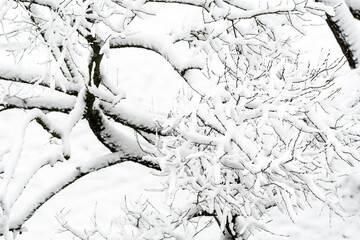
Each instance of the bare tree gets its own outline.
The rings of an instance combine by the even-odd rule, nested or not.
[[[332,8],[313,1],[256,1],[147,0],[126,1],[112,0],[96,1],[66,0],[61,2],[49,0],[2,0],[0,6],[3,26],[1,35],[4,47],[18,61],[16,65],[7,64],[0,67],[0,77],[3,88],[1,105],[3,111],[15,108],[27,110],[28,115],[16,145],[2,152],[0,198],[1,232],[6,239],[13,239],[13,233],[22,231],[23,224],[45,203],[62,190],[84,176],[100,169],[127,161],[139,163],[168,177],[164,185],[170,196],[176,198],[178,191],[185,191],[190,197],[186,206],[170,206],[171,216],[164,216],[152,209],[149,202],[141,201],[123,206],[125,217],[119,226],[122,230],[119,237],[126,238],[129,228],[138,239],[144,239],[156,233],[157,239],[174,238],[179,239],[194,236],[194,232],[178,233],[179,227],[202,218],[209,218],[218,224],[225,239],[246,239],[257,229],[266,229],[264,222],[268,208],[275,206],[291,217],[302,207],[302,203],[309,196],[314,196],[325,203],[334,211],[339,213],[330,177],[334,171],[332,164],[333,160],[340,159],[351,164],[360,158],[357,150],[359,137],[358,114],[353,114],[356,104],[338,106],[333,102],[336,91],[332,87],[332,72],[336,70],[340,62],[329,63],[327,58],[312,67],[302,65],[292,44],[310,18],[333,16]],[[114,49],[137,48],[156,53],[168,62],[174,71],[188,84],[190,93],[180,98],[179,107],[167,116],[141,111],[125,102],[126,95],[103,70],[103,64]],[[70,145],[70,133],[79,120],[85,120],[96,138],[109,150],[109,154],[92,159],[78,166],[57,182],[50,182],[51,186],[36,199],[20,199],[22,194],[38,171],[48,164],[56,168],[59,161],[72,161]],[[157,35],[153,32],[138,32],[132,28],[132,23],[156,17],[156,12],[169,4],[181,4],[198,10],[199,21],[169,35]],[[23,135],[29,123],[35,120],[58,144],[52,154],[41,159],[24,175],[18,175],[17,168],[20,161]],[[18,67],[35,51],[42,53],[37,68]],[[17,90],[31,87],[44,90],[37,98],[25,96]],[[47,115],[50,111],[66,114],[67,119],[63,124],[54,123]],[[138,139],[129,137],[117,127],[121,125],[132,129],[139,135]],[[14,216],[13,206],[22,200],[28,208]],[[83,236],[64,222],[63,226],[82,240],[92,236]],[[347,56],[350,64],[357,64],[356,54]],[[15,93],[9,86],[18,88]]]

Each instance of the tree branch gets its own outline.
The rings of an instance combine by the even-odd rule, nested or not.
[[[342,28],[343,25],[327,14],[326,17],[327,15],[326,21],[334,36],[343,53],[347,60],[349,65],[352,69],[356,68],[358,65],[358,60],[355,56],[351,46],[347,38],[346,30]]]
[[[57,98],[54,96],[45,97],[43,96],[27,98],[22,98],[15,96],[7,96],[3,98],[3,103],[0,104],[3,108],[2,111],[9,109],[32,109],[36,108],[41,110],[45,112],[56,112],[69,113],[74,106],[76,99],[71,96],[62,96],[65,98]]]
[[[357,43],[360,36],[356,35],[358,33],[352,29],[355,22],[354,15],[348,5],[342,0],[329,2],[326,0],[316,0],[317,2],[321,2],[333,6],[336,14],[333,16],[326,14],[326,21],[333,34],[341,49],[348,62],[349,66],[353,69],[359,67],[360,49],[358,49],[360,45]]]
[[[153,162],[146,161],[140,157],[136,156],[132,156],[121,153],[113,153],[92,159],[76,167],[57,183],[53,184],[53,186],[48,188],[47,192],[46,192],[39,196],[29,204],[23,208],[25,210],[22,212],[18,212],[16,216],[11,216],[10,223],[10,231],[21,231],[23,224],[32,217],[37,210],[54,196],[64,189],[69,186],[76,181],[85,176],[93,172],[95,172],[108,167],[128,161],[130,161],[141,164],[149,168],[156,170],[160,170],[159,165]]]
[[[134,106],[131,108],[121,103],[120,103],[115,106],[111,104],[105,102],[101,102],[100,107],[106,115],[110,117],[115,120],[115,121],[124,125],[132,128],[136,130],[142,131],[146,133],[155,134],[162,136],[167,135],[162,132],[162,129],[160,125],[155,122],[163,118],[163,117],[158,115],[152,114],[144,111],[136,110]]]
[[[110,48],[139,48],[151,51],[156,53],[163,57],[173,68],[179,75],[183,77],[187,71],[193,69],[197,69],[201,70],[202,68],[198,62],[194,61],[192,63],[188,60],[194,58],[190,56],[187,58],[183,57],[184,54],[179,54],[173,50],[174,44],[169,41],[165,41],[163,37],[161,38],[156,38],[152,36],[145,34],[139,34],[134,37],[128,37],[125,39],[120,37],[111,39],[110,42]]]
[[[29,71],[22,69],[20,73],[20,71],[16,71],[13,69],[7,69],[3,67],[5,66],[1,66],[0,71],[0,80],[11,82],[17,82],[15,83],[25,84],[30,86],[34,86],[38,85],[47,88],[51,88],[51,83],[47,80],[47,77],[44,77],[40,74],[35,74]],[[79,87],[78,86],[74,84],[70,84],[68,85],[66,90],[64,92],[64,89],[60,86],[56,80],[54,80],[55,83],[54,90],[71,95],[77,95]],[[44,78],[41,80],[39,79]]]

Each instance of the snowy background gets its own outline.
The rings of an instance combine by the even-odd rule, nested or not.
[[[165,195],[152,190],[157,188],[158,179],[147,168],[131,163],[123,163],[88,175],[67,188],[43,205],[25,225],[30,230],[19,236],[19,240],[51,239],[55,240],[72,239],[72,235],[62,230],[55,216],[63,215],[71,224],[79,229],[84,229],[94,223],[104,224],[104,228],[111,232],[111,221],[119,215],[119,203],[124,200],[124,196],[131,199],[136,199],[140,196],[146,197],[160,206],[165,199]],[[127,92],[127,101],[142,109],[165,114],[174,106],[178,92],[185,87],[185,83],[174,73],[169,64],[156,54],[143,50],[133,49],[113,50],[106,66],[112,79]],[[360,235],[360,181],[359,166],[351,169],[340,164],[339,168],[343,168],[344,174],[339,192],[343,199],[343,205],[349,216],[343,218],[331,213],[319,203],[314,203],[298,215],[294,222],[274,209],[270,213],[273,218],[272,222],[268,223],[274,233],[258,233],[253,239],[268,239],[314,240],[323,239],[331,240],[348,239],[357,239]],[[318,26],[309,26],[307,33],[299,44],[304,51],[304,58],[314,59],[321,54],[331,53],[331,58],[342,57],[341,52],[332,35],[322,21]],[[73,131],[71,136],[73,164],[79,163],[95,156],[100,156],[108,151],[91,135],[86,122],[80,122]],[[47,152],[50,145],[48,136],[37,123],[32,123],[26,132],[25,144],[21,160],[24,164],[24,170]],[[26,112],[19,110],[0,112],[0,147],[13,144],[14,140],[14,129],[21,125],[26,117]],[[30,183],[39,191],[25,192],[23,198],[33,198],[48,186],[48,182],[60,177],[70,169],[70,163],[64,162],[61,169],[54,172],[49,166],[41,170],[42,174]],[[157,31],[164,32],[183,23],[174,15],[174,11],[163,11],[156,20],[162,23],[158,25]],[[198,235],[196,239],[218,240],[217,227],[211,227]],[[357,87],[354,83],[354,78],[359,76],[355,73],[343,79],[344,89]],[[63,114],[50,114],[51,119],[61,122]],[[152,23],[147,26],[141,24],[138,29],[151,29]],[[27,206],[15,206],[20,210]],[[166,21],[170,15],[173,21]],[[7,60],[2,58],[2,65]],[[129,135],[134,134],[129,130]]]

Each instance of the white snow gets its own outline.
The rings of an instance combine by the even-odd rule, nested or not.
[[[25,134],[23,128],[18,127],[27,116],[21,111],[0,112],[0,146],[1,168],[8,167],[12,168],[2,181],[0,193],[12,192],[5,201],[14,209],[12,217],[13,222],[23,219],[31,207],[39,203],[46,195],[59,189],[58,183],[66,179],[70,181],[78,174],[96,169],[115,161],[119,157],[119,153],[110,153],[90,134],[86,122],[81,120],[84,109],[83,89],[77,99],[69,96],[64,102],[59,101],[65,98],[49,93],[50,103],[47,98],[30,99],[25,105],[30,106],[40,103],[63,108],[74,108],[70,115],[55,113],[45,115],[50,123],[55,123],[53,128],[66,125],[65,131],[59,131],[62,135],[63,145],[55,139],[49,139],[49,135],[36,123],[30,124]],[[189,68],[202,66],[197,59],[190,63],[186,60],[192,57],[172,50],[171,40],[148,35],[136,34],[124,40],[119,38],[107,42],[102,50],[108,57],[109,65],[105,66],[111,78],[106,79],[109,88],[118,85],[121,90],[110,93],[104,89],[88,89],[95,95],[107,103],[99,103],[99,108],[111,109],[125,120],[140,125],[157,127],[153,120],[158,118],[163,121],[167,113],[175,104],[178,92],[187,90],[182,78],[173,72],[173,68],[180,73]],[[160,188],[159,178],[151,174],[152,171],[132,163],[123,163],[87,175],[58,194],[41,207],[24,226],[29,230],[18,236],[19,240],[44,239],[72,239],[72,235],[58,231],[61,225],[74,226],[81,236],[85,232],[81,230],[97,222],[103,224],[102,228],[104,232],[112,232],[111,225],[116,225],[115,219],[120,215],[120,205],[126,195],[128,199],[136,199],[141,195],[158,205],[166,200],[164,194],[147,190]],[[293,201],[290,194],[283,195],[291,219],[273,208],[270,213],[274,220],[266,224],[266,228],[276,235],[252,229],[252,239],[284,240],[357,239],[360,233],[360,194],[359,187],[360,175],[357,173],[348,178],[344,177],[344,186],[340,188],[345,209],[350,216],[342,218],[329,212],[322,204],[309,199],[311,206],[305,206],[305,211],[297,213],[292,209]],[[251,141],[253,129],[235,127],[222,118],[226,129],[233,129],[232,134],[226,135],[222,140],[211,137],[201,137],[201,143],[219,145],[224,153],[229,147],[226,142],[234,138],[244,151],[254,159],[261,150]],[[290,145],[286,127],[281,128],[276,120],[272,120],[272,109],[265,105],[260,110],[246,111],[247,115],[237,116],[238,120],[260,118],[265,122],[271,122],[285,145]],[[109,120],[109,128],[114,129],[109,133],[121,143],[121,148],[136,153],[140,156],[144,154],[134,139],[132,131],[126,130],[121,135]],[[19,71],[14,66],[7,69],[1,67],[0,75],[12,78],[20,76],[30,83],[41,78],[36,71],[31,69]],[[262,8],[257,9],[257,1],[246,1],[242,2],[231,1],[238,7],[252,7],[253,11],[245,13],[238,9],[231,8],[229,17],[248,17],[264,12]],[[260,154],[258,163],[253,166],[253,174],[262,170],[271,162],[271,169],[281,174],[280,161],[287,161],[291,153],[289,152],[284,157],[273,162]],[[290,104],[279,111],[283,113],[280,120],[290,121],[298,128],[310,132],[320,132],[291,115],[292,105]],[[140,49],[109,50],[109,46],[127,45],[135,47],[145,42],[149,50],[154,51],[164,57],[168,63],[155,54],[145,53]],[[197,235],[195,239],[218,240],[219,230],[214,225]],[[196,113],[220,132],[225,128],[213,118],[207,119],[208,115],[205,108]],[[314,179],[302,178],[319,199],[325,200],[325,196],[314,184]],[[23,149],[19,148],[13,129],[17,129],[25,136]],[[269,87],[275,97],[282,87],[280,83],[273,82]],[[345,77],[350,83],[343,89],[345,97],[348,90],[352,90],[351,79],[359,76],[355,74]],[[221,163],[240,169],[242,165],[224,158]],[[185,130],[181,134],[191,139],[200,140],[195,131],[190,133]],[[272,11],[286,11],[295,6],[271,6]],[[219,182],[219,164],[212,167],[215,182]],[[7,95],[2,101],[23,104],[20,100]],[[63,155],[70,155],[71,144],[71,162],[57,162]],[[262,181],[260,177],[254,182],[249,179],[249,185],[258,188]],[[27,205],[20,205],[14,201],[21,198],[30,200]],[[54,1],[36,0],[42,3],[56,7],[58,3]],[[69,84],[66,89],[80,90],[79,84]],[[253,224],[250,217],[243,225],[242,231]],[[189,79],[196,79],[196,72],[188,71]],[[229,97],[224,94],[216,100],[218,104]],[[11,224],[5,216],[0,221],[1,225]],[[286,183],[280,181],[276,183],[291,192]],[[228,214],[228,209],[217,209],[217,213]],[[9,154],[9,146],[15,146],[14,155]],[[125,1],[130,6],[136,7],[140,3]],[[62,217],[67,220],[58,223],[55,216]],[[221,16],[225,12],[213,11],[214,16]],[[332,136],[330,144],[336,145],[336,136]],[[48,162],[52,162],[53,167],[41,167]],[[250,212],[252,206],[245,206],[243,211]],[[31,178],[33,172],[39,172],[39,177]],[[30,184],[30,189],[21,189],[26,183]],[[9,180],[15,183],[6,190]],[[248,89],[244,87],[242,95],[246,96]],[[149,215],[147,219],[155,221],[159,220]],[[189,82],[199,88],[198,81]],[[43,78],[42,83],[49,84],[47,78]],[[153,114],[146,111],[158,112],[164,115]],[[130,206],[136,211],[141,212],[136,206]],[[201,5],[206,2],[198,0],[197,4]],[[215,106],[215,111],[220,112],[221,108]],[[13,158],[12,164],[4,164]],[[267,128],[264,128],[262,134],[266,135]],[[1,202],[4,203],[4,196],[0,196]],[[150,229],[149,234],[158,234]],[[356,0],[346,1],[355,4]],[[215,191],[228,191],[220,188]],[[36,117],[43,114],[35,112]],[[344,175],[349,170],[344,168]],[[192,184],[199,187],[194,180]],[[329,130],[323,126],[324,132]],[[164,230],[166,224],[159,229]],[[193,154],[194,158],[201,155]],[[321,26],[318,31],[324,31]],[[156,235],[150,235],[154,240]],[[252,103],[254,106],[261,103]]]

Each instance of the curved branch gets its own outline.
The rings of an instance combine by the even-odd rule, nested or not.
[[[127,106],[121,102],[115,105],[101,100],[99,106],[103,113],[103,114],[111,118],[122,125],[129,127],[137,131],[149,134],[163,136],[167,135],[163,131],[162,127],[157,123],[165,117],[144,111],[138,110],[134,107]],[[57,97],[53,95],[51,96],[43,96],[27,98],[22,98],[15,96],[6,96],[2,99],[3,103],[0,103],[0,107],[4,107],[0,111],[11,109],[22,109],[26,110],[31,109],[39,109],[45,112],[55,112],[70,113],[75,104],[76,98],[72,96],[61,96]]]
[[[6,69],[4,65],[2,65],[0,69],[0,81],[14,82],[28,85],[33,86],[39,85],[40,86],[47,88],[52,88],[50,81],[47,80],[47,77],[42,77],[44,76],[40,73],[36,73],[28,71],[24,70],[26,69],[21,69],[21,71],[16,71],[15,69],[7,68]],[[55,83],[54,90],[70,95],[77,95],[79,87],[77,85],[69,83],[66,90],[64,92],[64,89],[60,86],[56,80],[54,80]]]
[[[110,40],[110,48],[138,48],[151,51],[157,53],[166,60],[179,75],[192,89],[202,97],[205,95],[197,89],[193,87],[188,74],[192,70],[202,70],[202,63],[191,55],[186,56],[187,54],[182,51],[176,51],[174,44],[170,41],[165,41],[164,37],[160,38],[155,38],[151,36],[144,34],[137,34],[136,36],[124,38],[118,37]]]
[[[88,90],[85,94],[85,100],[86,104],[85,117],[92,131],[99,141],[112,152],[122,152],[127,155],[135,156],[139,158],[143,157],[145,154],[139,145],[136,140],[131,138],[115,127],[105,116],[99,106],[99,102],[92,93],[91,94]]]
[[[38,197],[34,200],[29,205],[24,207],[24,212],[17,213],[15,216],[11,216],[10,223],[10,231],[21,231],[24,223],[32,217],[37,210],[54,196],[64,189],[69,186],[76,181],[85,176],[93,172],[99,171],[101,169],[105,168],[128,161],[139,163],[149,168],[156,170],[160,170],[160,166],[158,164],[144,160],[140,157],[136,156],[132,156],[116,152],[118,153],[113,153],[103,156],[95,158],[90,161],[86,162],[81,165],[76,167],[70,172],[62,179],[47,190],[47,192]]]
[[[192,56],[185,56],[184,58],[184,53],[180,54],[174,50],[174,44],[170,41],[165,41],[164,38],[165,37],[159,38],[145,34],[138,34],[135,36],[123,38],[119,37],[110,40],[110,48],[139,48],[151,51],[156,53],[163,57],[173,68],[179,75],[183,77],[187,71],[193,69],[197,69],[201,70],[202,68],[201,64]]]
[[[160,125],[156,121],[160,119],[161,116],[153,114],[143,111],[137,110],[134,108],[129,107],[122,104],[121,103],[114,106],[111,104],[105,102],[101,102],[100,107],[103,111],[105,115],[109,116],[117,122],[136,130],[142,131],[146,133],[155,134],[162,136],[167,135],[162,132],[162,129]]]
[[[0,103],[0,106],[4,108],[0,110],[3,111],[9,109],[32,109],[36,108],[46,112],[56,112],[69,113],[74,106],[76,99],[71,96],[64,96],[60,98],[56,98],[55,96],[47,97],[43,96],[39,97],[28,98],[24,99],[16,96],[9,96],[2,99],[4,103]]]

